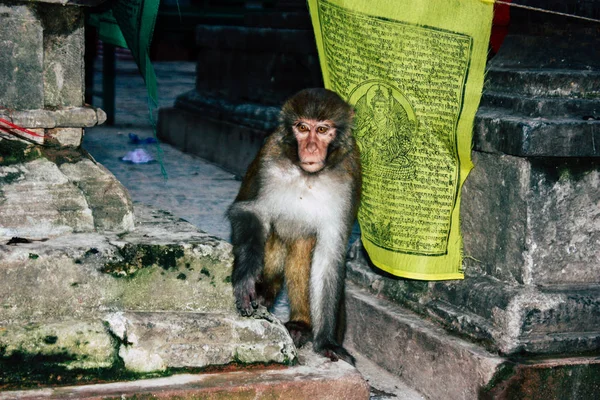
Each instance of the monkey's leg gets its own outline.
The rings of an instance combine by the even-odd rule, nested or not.
[[[314,338],[313,347],[316,352],[330,358],[333,362],[342,359],[353,365],[355,364],[355,359],[336,339],[338,315],[342,311],[341,304],[343,298],[345,279],[345,245],[347,238],[337,232],[332,231],[319,235],[316,242],[311,269],[310,299]]]
[[[248,316],[252,315],[258,306],[256,288],[256,284],[263,269],[263,264],[266,236],[265,228],[257,215],[250,211],[246,210],[237,203],[232,206],[227,213],[230,220],[232,229],[232,240],[234,259],[232,275],[232,279],[233,289],[237,307],[241,315]]]
[[[285,325],[289,332],[296,346],[300,347],[308,341],[312,339],[312,334],[309,293],[310,293],[310,271],[313,251],[315,243],[315,237],[298,239],[288,245],[288,253],[285,264],[285,275],[291,312],[290,319]]]
[[[263,272],[257,285],[257,294],[263,305],[270,310],[277,295],[281,289],[283,281],[284,267],[285,259],[287,251],[285,244],[272,232],[265,245],[264,266]]]

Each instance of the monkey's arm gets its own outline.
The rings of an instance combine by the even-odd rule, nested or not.
[[[228,211],[228,216],[231,223],[234,260],[232,275],[232,281],[236,305],[241,314],[247,316],[252,315],[258,306],[256,288],[256,283],[263,269],[266,234],[264,226],[258,215],[248,208],[248,203],[236,201]]]

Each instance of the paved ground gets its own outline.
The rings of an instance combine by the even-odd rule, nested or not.
[[[161,144],[163,162],[169,179],[163,177],[158,161],[147,164],[133,164],[120,161],[129,151],[142,148],[157,158],[157,146],[153,144],[137,145],[130,143],[129,134],[133,133],[142,138],[152,137],[153,133],[149,120],[145,88],[134,64],[126,61],[117,61],[116,110],[115,125],[87,129],[83,146],[99,162],[108,168],[124,185],[129,191],[133,200],[168,211],[209,233],[228,240],[231,229],[223,214],[236,196],[240,183],[234,175],[202,159],[182,152],[166,144]],[[353,350],[356,357],[358,369],[372,386],[371,399],[417,400],[424,398],[395,376],[387,372]],[[194,88],[195,78],[195,63],[155,63],[159,86],[160,106],[172,106],[177,95]],[[101,87],[101,76],[99,71],[95,78],[95,86],[98,91]],[[93,104],[102,108],[102,100],[95,96]]]
[[[134,64],[130,62],[118,62],[118,68],[115,125],[95,127],[87,130],[83,146],[99,162],[108,168],[126,187],[134,200],[162,209],[168,210],[209,233],[229,240],[229,225],[224,216],[225,211],[236,195],[240,184],[233,175],[199,158],[182,152],[166,144],[160,144],[163,153],[162,159],[168,176],[165,180],[158,162],[146,164],[133,164],[120,161],[128,152],[140,148],[144,149],[157,158],[157,144],[135,145],[130,143],[129,134],[133,133],[143,138],[152,137],[153,133],[149,120],[145,88]],[[195,63],[157,63],[155,67],[159,78],[160,106],[171,106],[176,96],[193,88],[195,79]],[[96,74],[95,88],[101,89],[101,74]],[[103,106],[100,97],[94,97],[94,105]]]

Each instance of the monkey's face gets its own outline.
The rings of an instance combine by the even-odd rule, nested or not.
[[[298,144],[298,155],[300,163],[300,167],[307,172],[312,173],[318,172],[325,167],[327,158],[328,146],[336,138],[336,130],[333,121],[329,120],[320,121],[311,119],[299,119],[293,126],[294,134]]]

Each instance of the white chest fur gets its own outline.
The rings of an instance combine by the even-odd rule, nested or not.
[[[314,234],[339,227],[341,217],[347,213],[350,202],[350,182],[342,180],[338,174],[327,171],[312,175],[307,175],[295,167],[285,168],[274,166],[265,171],[264,182],[256,202],[255,206],[259,208],[267,223],[273,226],[281,236],[296,236],[300,231],[309,234]]]

